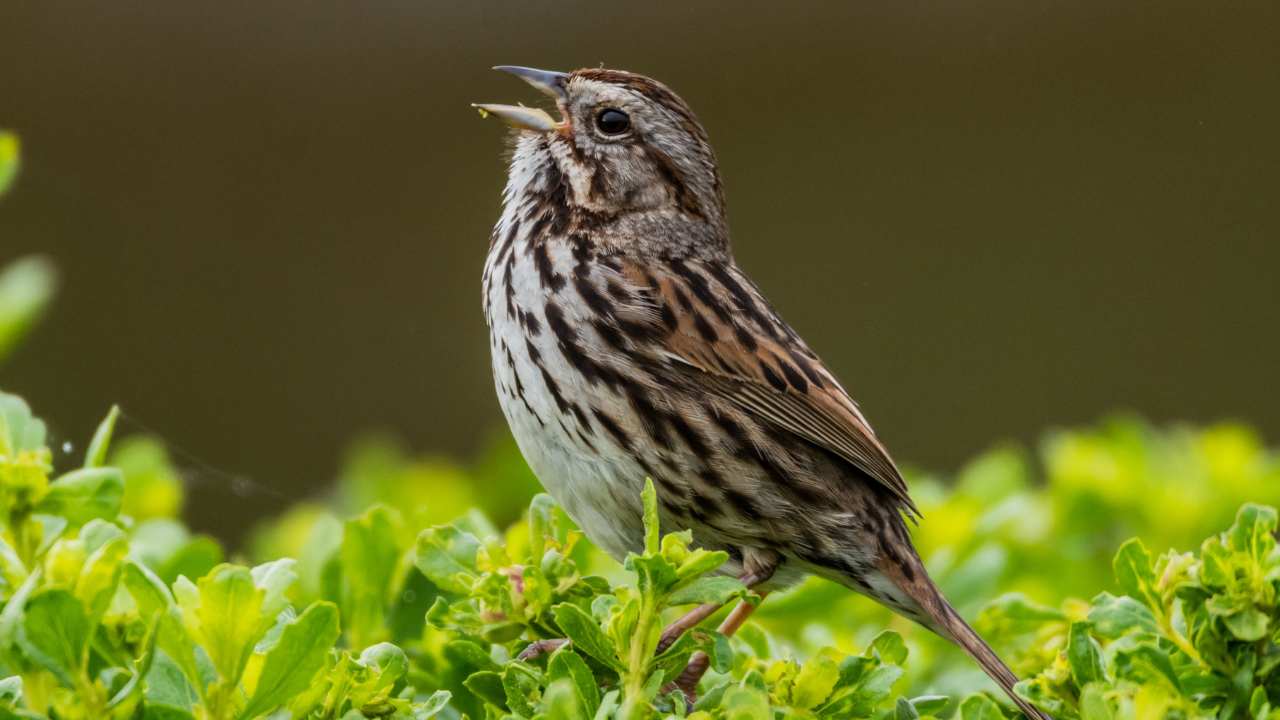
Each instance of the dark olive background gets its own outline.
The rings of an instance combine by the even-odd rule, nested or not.
[[[503,127],[477,117],[469,101],[537,102],[532,90],[487,68],[504,62],[564,69],[601,64],[648,73],[674,87],[700,113],[720,154],[738,258],[852,390],[900,459],[944,470],[1000,438],[1032,439],[1047,426],[1085,422],[1116,408],[1133,408],[1157,420],[1244,418],[1280,439],[1280,408],[1273,383],[1280,360],[1280,4],[1273,2],[1030,2],[690,3],[691,7],[633,3],[255,2],[8,2],[0,5],[0,124],[22,134],[26,168],[15,191],[0,203],[0,262],[37,250],[56,260],[65,284],[48,318],[0,371],[0,384],[27,397],[63,437],[82,443],[111,402],[219,469],[244,474],[282,494],[242,497],[218,482],[197,483],[188,513],[194,525],[233,539],[252,519],[328,485],[347,439],[370,427],[390,428],[420,449],[467,455],[500,425],[479,304],[479,274],[503,179]]]

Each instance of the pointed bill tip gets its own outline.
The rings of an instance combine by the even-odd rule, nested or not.
[[[495,70],[504,72],[518,77],[545,94],[559,100],[566,99],[566,87],[569,77],[568,73],[511,65],[499,65],[492,68]]]

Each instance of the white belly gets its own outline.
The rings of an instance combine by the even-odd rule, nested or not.
[[[524,253],[517,251],[511,275],[513,312],[508,312],[504,267],[490,270],[498,275],[486,287],[492,363],[497,395],[514,437],[526,461],[547,490],[593,542],[617,559],[644,549],[641,498],[645,470],[611,438],[582,425],[576,413],[561,408],[568,403],[586,415],[601,402],[600,388],[590,388],[557,348],[555,336],[547,326],[544,307],[548,294],[541,285],[532,260]],[[522,312],[533,316],[540,329],[535,334],[518,318]],[[574,310],[562,302],[561,306],[567,314]],[[555,391],[547,384],[546,375],[551,376]],[[535,352],[539,362],[531,360]]]

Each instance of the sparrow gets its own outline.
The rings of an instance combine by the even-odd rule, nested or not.
[[[554,99],[557,117],[539,108],[494,104],[475,105],[513,127],[508,177],[484,267],[482,296],[497,396],[519,449],[541,482],[593,542],[617,559],[645,548],[641,492],[647,477],[656,485],[661,527],[690,530],[696,545],[729,554],[724,569],[761,594],[793,585],[810,574],[835,581],[919,623],[963,648],[1029,718],[1048,718],[1014,691],[1015,676],[943,596],[912,545],[908,524],[921,517],[901,473],[867,419],[833,373],[785,321],[733,258],[722,180],[707,133],[686,103],[664,84],[639,74],[600,68],[563,72],[499,66]],[[718,610],[704,605],[666,629],[664,645]],[[691,696],[708,662],[696,654],[678,684]],[[727,635],[738,628],[753,606],[743,603],[720,626]]]

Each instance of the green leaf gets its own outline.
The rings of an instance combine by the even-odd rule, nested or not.
[[[419,570],[440,588],[449,592],[462,595],[468,594],[477,576],[476,557],[482,543],[473,535],[452,526],[438,526],[425,530],[418,536],[415,563]]]
[[[19,170],[20,164],[20,142],[16,134],[6,131],[0,131],[0,196],[4,195],[9,189]]]
[[[123,473],[125,480],[125,498],[121,512],[139,521],[173,517],[181,513],[184,492],[179,471],[175,468],[165,445],[158,438],[147,436],[131,436],[114,445],[105,464],[118,468]],[[197,577],[212,567],[212,564],[199,573],[187,577]],[[165,556],[172,554],[174,546],[166,548]],[[183,528],[184,541],[190,533]]]
[[[212,538],[205,536],[196,536],[183,543],[157,570],[161,577],[172,581],[183,575],[190,577],[202,577],[223,561],[224,556],[221,546]]]
[[[375,670],[379,677],[380,685],[390,685],[404,677],[409,670],[409,661],[407,656],[401,648],[389,642],[383,642],[371,646],[362,651],[359,660],[360,664]]]
[[[50,483],[47,495],[36,505],[36,511],[45,514],[61,516],[73,526],[79,526],[95,518],[112,519],[119,513],[124,491],[124,478],[118,469],[105,467],[74,470],[63,475]]]
[[[1004,716],[999,707],[994,701],[985,695],[975,694],[966,698],[960,705],[960,720],[1004,720]]]
[[[745,685],[732,687],[726,690],[722,699],[721,704],[725,720],[772,720],[772,714],[767,696],[763,691]]]
[[[262,603],[260,613],[264,621],[269,624],[285,609],[288,603],[287,592],[297,580],[296,566],[298,561],[291,558],[283,558],[253,567],[250,573],[255,586],[263,592]]]
[[[563,602],[552,609],[557,624],[566,637],[570,639],[577,650],[593,658],[608,667],[618,671],[623,670],[623,665],[617,656],[612,644],[593,617],[577,606]]]
[[[161,705],[170,706],[189,712],[199,700],[199,696],[191,685],[180,665],[162,651],[158,651],[145,677],[146,697],[147,705]]]
[[[374,507],[359,517],[345,523],[339,555],[342,572],[342,613],[346,630],[359,646],[384,634],[385,614],[391,592],[391,583],[401,556],[397,535],[396,523],[391,512],[385,507]]]
[[[871,643],[870,650],[885,663],[895,665],[901,665],[907,658],[908,650],[902,636],[894,631],[887,630],[881,632]]]
[[[84,463],[84,468],[88,469],[101,467],[105,465],[109,446],[120,413],[119,406],[113,405],[104,419],[98,426],[86,451]]]
[[[951,702],[950,697],[943,695],[924,695],[911,698],[910,702],[920,715],[927,715],[936,716],[940,715]]]
[[[507,709],[507,702],[501,674],[495,671],[487,670],[470,674],[462,684],[475,695],[488,703],[501,709]]]
[[[1078,686],[1082,687],[1092,682],[1105,681],[1105,672],[1103,667],[1100,647],[1089,633],[1090,625],[1086,622],[1075,622],[1070,626],[1067,645],[1067,656],[1073,678]]]
[[[812,709],[827,699],[840,677],[840,654],[832,648],[825,648],[804,662],[795,678],[791,696],[791,704],[797,708],[805,710]]]
[[[1268,720],[1270,713],[1270,703],[1265,687],[1260,686],[1255,688],[1250,698],[1249,709],[1251,717],[1255,720]]]
[[[486,648],[475,642],[464,639],[456,639],[448,642],[444,648],[444,654],[446,659],[451,665],[465,669],[501,671],[501,667],[490,655]]]
[[[542,678],[533,668],[519,661],[515,661],[508,664],[501,673],[502,685],[507,705],[513,712],[518,713],[526,717],[532,717],[535,713],[534,707],[539,699]]]
[[[449,702],[452,696],[450,692],[445,690],[439,690],[434,693],[423,703],[414,707],[412,711],[412,720],[429,720],[437,715],[445,709]]]
[[[1117,676],[1139,683],[1157,683],[1166,682],[1171,690],[1181,692],[1181,683],[1167,653],[1153,644],[1142,643],[1130,648],[1123,648],[1116,652],[1115,666]]]
[[[667,605],[674,606],[708,603],[723,604],[746,590],[745,586],[737,579],[729,576],[717,575],[701,577],[686,585],[674,591],[667,599]]]
[[[899,697],[895,706],[894,717],[895,720],[919,720],[920,715],[914,704],[905,697]]]
[[[45,449],[46,435],[46,426],[43,421],[35,417],[26,401],[15,395],[0,392],[0,455],[12,456],[24,451],[38,452]],[[6,279],[13,270],[12,267],[0,274],[0,309],[7,303],[4,297]],[[0,330],[0,353],[3,352],[3,330]],[[0,328],[4,324],[0,318]]]
[[[1234,523],[1227,532],[1233,549],[1246,553],[1255,560],[1262,561],[1268,557],[1276,544],[1277,510],[1271,507],[1249,503],[1239,509]]]
[[[48,259],[40,256],[28,256],[15,261],[0,269],[0,362],[4,359],[39,318],[53,298],[57,282],[57,274],[53,265]],[[4,136],[0,134],[0,155],[3,155]],[[0,167],[0,184],[3,184],[4,169]]]
[[[1080,712],[1081,720],[1113,720],[1113,714],[1106,698],[1106,686],[1101,683],[1092,683],[1083,687],[1080,698]]]
[[[1153,571],[1151,557],[1140,539],[1133,538],[1123,544],[1113,559],[1113,569],[1119,585],[1127,594],[1154,609],[1161,608],[1162,604],[1160,596],[1155,588],[1156,580]]]
[[[546,720],[588,720],[591,716],[584,707],[582,700],[572,680],[566,679],[561,679],[552,682],[547,688],[543,697],[544,712]]]
[[[137,562],[131,560],[124,564],[123,579],[125,587],[134,600],[142,617],[149,620],[155,613],[164,611],[173,605],[173,598],[167,586],[149,569]]]
[[[645,554],[654,555],[660,552],[660,532],[656,492],[652,478],[646,478],[644,488],[641,495],[643,506],[643,520],[645,531]]]
[[[568,679],[576,689],[582,707],[588,716],[596,712],[600,704],[600,696],[598,683],[584,660],[568,647],[562,647],[554,653],[548,663],[547,670],[548,681],[554,682]]]
[[[1226,616],[1223,621],[1234,637],[1240,640],[1251,642],[1263,639],[1267,636],[1270,624],[1270,619],[1266,614],[1255,608],[1251,608]]]
[[[239,716],[242,720],[254,717],[270,709],[284,704],[307,687],[324,666],[329,652],[334,646],[340,634],[337,606],[326,602],[317,602],[308,607],[300,616],[285,625],[278,641],[267,653],[254,693]]]
[[[178,600],[183,612],[184,622],[208,655],[220,678],[230,685],[238,682],[256,644],[274,617],[264,619],[262,613],[265,592],[256,586],[249,570],[245,567],[224,564],[216,568],[198,581],[198,599],[180,594]],[[198,603],[194,606],[190,606],[193,599]]]
[[[1129,596],[1115,596],[1104,592],[1094,598],[1087,617],[1097,635],[1104,638],[1113,639],[1132,632],[1138,632],[1154,634],[1157,630],[1156,619],[1148,608]]]
[[[75,594],[88,610],[90,618],[95,624],[103,616],[112,600],[120,581],[123,563],[128,549],[128,541],[123,537],[116,537],[101,546],[90,555],[85,562],[75,587]]]
[[[83,670],[92,628],[89,617],[79,600],[69,592],[60,589],[38,591],[27,600],[18,641],[23,650],[34,662],[53,673],[66,687],[75,688]]]

